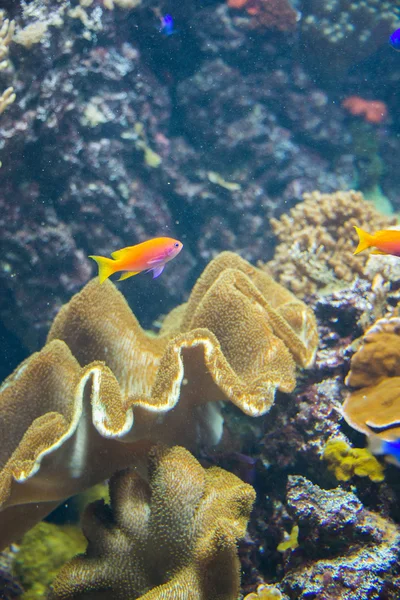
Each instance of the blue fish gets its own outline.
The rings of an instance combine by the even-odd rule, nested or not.
[[[394,31],[391,35],[389,39],[389,43],[395,51],[399,51],[400,53],[400,28]]]
[[[161,25],[160,30],[159,28],[160,33],[165,34],[163,35],[169,36],[175,33],[176,33],[176,31],[174,27],[174,22],[173,18],[170,14],[166,14],[165,16],[160,17]]]
[[[390,441],[384,440],[375,435],[368,435],[368,445],[371,452],[376,455],[385,455],[386,461],[396,465],[400,467],[400,438],[395,439]]]

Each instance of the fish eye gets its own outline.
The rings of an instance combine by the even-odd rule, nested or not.
[[[175,247],[179,247],[179,243],[175,243]]]

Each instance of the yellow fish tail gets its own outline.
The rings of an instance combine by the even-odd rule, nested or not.
[[[355,255],[374,245],[374,239],[373,235],[372,235],[358,227],[354,226],[355,229],[359,237],[359,242],[354,254]]]
[[[116,261],[105,257],[92,255],[88,257],[92,259],[97,263],[98,267],[98,275],[100,283],[102,283],[107,279],[115,272],[119,269],[116,268]]]

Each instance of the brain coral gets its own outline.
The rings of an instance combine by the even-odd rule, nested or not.
[[[348,396],[343,406],[343,416],[352,427],[368,435],[373,431],[377,435],[383,439],[390,440],[398,438],[400,434],[400,317],[391,317],[380,319],[365,333],[362,344],[351,360],[351,368],[346,380],[346,384],[356,389]]]
[[[210,263],[194,287],[187,304],[174,310],[166,319],[160,335],[152,338],[142,330],[123,297],[110,281],[100,285],[95,278],[64,307],[54,321],[45,348],[25,361],[4,383],[0,390],[0,545],[5,545],[23,532],[65,498],[109,477],[117,470],[132,464],[145,454],[151,442],[180,443],[190,448],[216,443],[221,438],[223,421],[218,400],[231,401],[247,414],[254,416],[266,413],[273,403],[276,388],[289,393],[294,388],[296,363],[304,367],[312,365],[318,341],[314,315],[305,305],[267,275],[232,253],[224,253]]]
[[[372,231],[388,228],[396,224],[397,219],[384,216],[375,209],[371,203],[365,201],[361,193],[353,191],[325,194],[315,191],[309,194],[304,194],[304,201],[296,205],[288,214],[284,214],[279,220],[271,219],[272,227],[279,241],[274,257],[266,266],[280,283],[286,286],[299,296],[303,296],[321,289],[328,290],[352,282],[356,278],[372,279],[375,274],[372,269],[371,274],[366,269],[369,253],[353,256],[356,245],[357,237],[354,232],[354,225]]]
[[[111,508],[99,501],[89,505],[83,517],[83,530],[89,541],[86,554],[77,557],[65,565],[53,584],[49,599],[54,600],[112,598],[116,600],[136,599],[147,600],[234,600],[238,598],[240,582],[236,540],[244,536],[255,494],[254,490],[235,476],[217,467],[203,469],[190,453],[180,446],[167,450],[158,448],[150,453],[149,484],[132,468],[115,474],[110,482]]]

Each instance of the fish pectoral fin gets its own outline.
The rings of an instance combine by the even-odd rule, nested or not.
[[[136,271],[138,272],[126,272],[121,275],[118,280],[119,281],[121,281],[129,278],[138,274],[141,271]]]
[[[375,255],[388,255],[388,253],[384,251],[378,250],[372,250],[370,253],[370,254]]]
[[[127,247],[113,252],[112,254],[111,252],[111,257],[115,260],[119,260],[123,258],[127,255],[131,253],[134,247]]]
[[[153,279],[158,277],[159,276],[160,276],[164,269],[164,266],[166,265],[161,265],[155,268],[148,270],[153,272]]]

